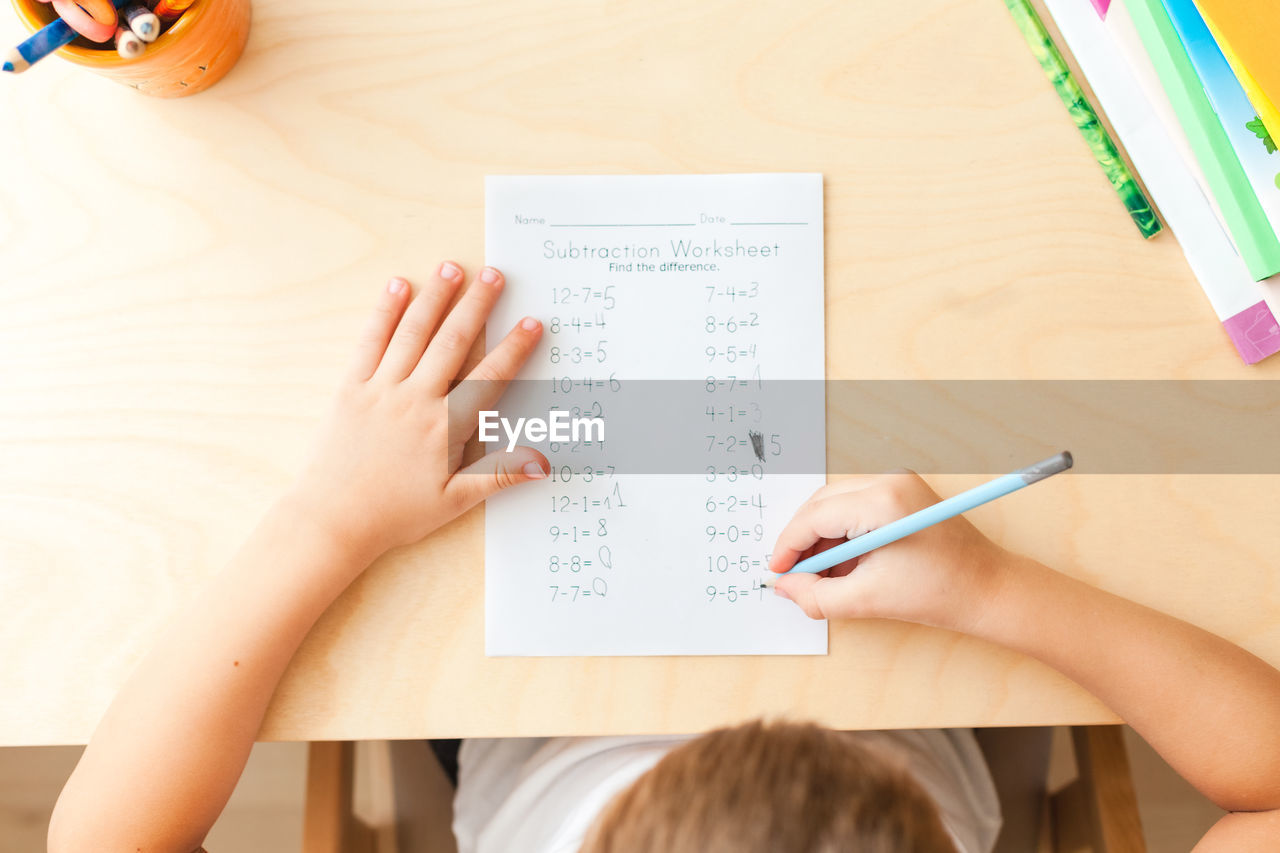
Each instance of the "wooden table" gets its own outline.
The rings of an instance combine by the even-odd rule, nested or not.
[[[114,692],[177,605],[224,562],[296,470],[375,292],[392,272],[422,279],[446,255],[476,267],[483,259],[482,176],[493,173],[820,171],[826,175],[828,377],[838,378],[1280,378],[1280,358],[1249,369],[1238,361],[1170,235],[1142,242],[999,3],[980,0],[898,3],[580,2],[384,2],[353,16],[349,3],[258,0],[250,44],[238,68],[208,93],[176,102],[155,101],[54,60],[0,86],[0,622],[0,745],[84,743]],[[267,739],[353,739],[433,736],[690,731],[759,714],[795,713],[847,728],[1109,722],[1115,717],[1078,687],[1033,661],[950,633],[891,623],[834,624],[827,658],[487,659],[483,656],[482,509],[422,543],[383,559],[325,615],[283,681],[262,733]],[[1273,567],[1280,548],[1280,477],[1078,476],[972,515],[991,536],[1102,586],[1201,624],[1280,664],[1280,592]],[[6,45],[20,35],[9,15],[0,15]],[[932,477],[947,492],[978,479]]]

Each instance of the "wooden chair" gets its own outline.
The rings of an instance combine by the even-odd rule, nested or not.
[[[1072,780],[1054,790],[1048,788],[1049,762],[1053,728],[979,729],[976,734],[992,773],[1005,819],[995,853],[1145,853],[1146,849],[1122,726],[1075,726],[1068,729],[1076,773]]]
[[[314,742],[309,745],[302,853],[457,853],[451,829],[453,788],[426,741],[375,741],[371,742]],[[367,809],[375,813],[371,816],[358,814],[355,781],[357,766],[374,779]]]
[[[355,742],[313,742],[309,745],[303,835],[303,853],[375,853],[373,829],[354,815],[353,807],[355,754]]]
[[[983,729],[976,732],[997,788],[1006,821],[995,853],[1146,853],[1122,726],[1078,726],[1069,728],[1077,772],[1074,780],[1054,792],[1046,790],[1052,728]],[[310,744],[302,853],[457,853],[451,830],[452,788],[429,746],[423,741],[376,742],[318,742]],[[353,797],[358,746],[371,759],[365,764],[383,779],[380,819],[373,821],[357,816]]]

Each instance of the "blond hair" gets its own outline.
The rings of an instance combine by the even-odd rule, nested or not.
[[[885,755],[848,735],[811,724],[755,722],[714,731],[678,747],[606,806],[580,851],[585,853],[955,853],[955,847],[942,824],[936,806],[913,779]]]

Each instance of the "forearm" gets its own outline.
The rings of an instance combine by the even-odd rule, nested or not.
[[[292,495],[271,511],[227,570],[214,578],[139,666],[106,713],[57,804],[49,832],[51,852],[191,853],[200,843],[234,789],[269,702],[290,659],[318,617],[375,556],[391,548],[416,542],[505,486],[545,477],[548,462],[533,448],[491,454],[458,471],[466,438],[451,428],[462,410],[473,424],[485,401],[451,402],[451,390],[503,287],[501,272],[486,267],[460,298],[454,298],[466,278],[458,264],[445,261],[412,301],[409,283],[397,276],[385,284],[313,455]],[[470,375],[497,394],[527,361],[541,337],[541,323],[527,316],[488,352]]]
[[[990,601],[969,632],[1033,656],[1057,669],[1093,693],[1139,732],[1180,774],[1221,807],[1231,811],[1280,809],[1280,673],[1263,661],[1223,639],[1174,618],[1084,584],[1029,560],[1015,557],[999,571]]]
[[[136,669],[109,708],[58,801],[50,829],[50,850],[189,852],[198,847],[236,785],[270,699],[293,654],[318,617],[368,562],[367,558],[337,544],[286,501],[271,510],[230,565],[212,580],[182,612]]]
[[[1225,816],[1218,821],[1194,848],[1195,853],[1251,853],[1255,851],[1262,853],[1273,853],[1280,834],[1280,811],[1245,813],[1233,813]]]

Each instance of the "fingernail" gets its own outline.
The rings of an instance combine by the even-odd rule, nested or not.
[[[462,273],[461,268],[450,262],[443,262],[440,266],[438,274],[441,279],[452,282],[460,278]]]
[[[522,468],[525,475],[532,479],[541,479],[546,476],[545,472],[537,462],[529,462]]]
[[[407,283],[403,278],[397,277],[392,277],[387,284],[387,289],[390,294],[397,294],[405,287]]]
[[[540,322],[532,317],[525,317],[520,324],[521,328],[527,331],[536,331],[540,326]]]
[[[773,587],[774,594],[787,600],[791,600],[791,598],[787,592],[783,589],[778,586]]]
[[[496,284],[501,280],[501,276],[498,271],[490,267],[485,267],[480,274],[480,280],[486,284]]]

